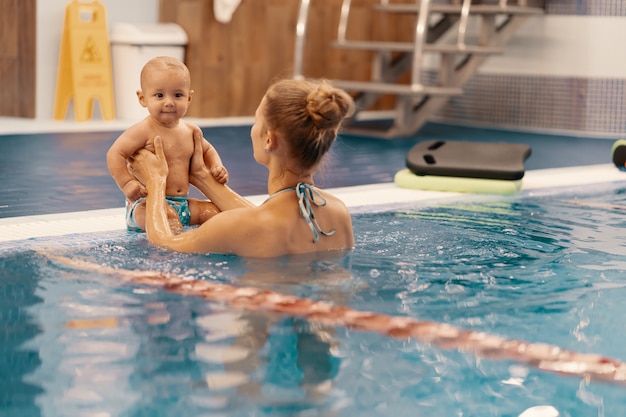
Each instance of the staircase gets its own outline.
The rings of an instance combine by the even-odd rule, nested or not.
[[[353,40],[345,38],[350,18],[351,0],[342,0],[337,36],[331,47],[374,52],[371,81],[332,80],[335,85],[353,94],[358,111],[367,110],[383,95],[395,95],[394,119],[391,126],[363,126],[356,115],[343,129],[349,133],[387,138],[414,135],[451,97],[463,94],[463,87],[489,57],[503,52],[503,48],[517,30],[529,17],[543,14],[543,0],[416,0],[414,4],[394,4],[388,0],[380,0],[379,4],[373,6],[374,12],[415,15],[415,24],[413,42],[393,42],[370,40]],[[296,33],[294,71],[294,78],[303,78],[302,67],[308,12],[311,0],[301,0]],[[426,54],[438,54],[439,67],[434,85],[426,85],[422,66]],[[469,18],[476,18],[479,26],[475,40],[469,41],[468,30]]]

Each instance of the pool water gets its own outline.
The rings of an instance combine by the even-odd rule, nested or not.
[[[54,260],[55,255],[126,270],[157,270],[188,279],[260,288],[343,305],[357,310],[438,322],[528,342],[546,343],[581,353],[592,353],[625,361],[626,325],[623,319],[626,294],[626,187],[614,183],[592,188],[565,189],[511,196],[470,196],[433,204],[417,203],[354,213],[357,246],[353,252],[324,259],[288,258],[260,261],[220,255],[188,255],[159,250],[147,244],[143,235],[123,231],[16,242],[13,247],[0,252],[0,376],[0,415],[8,417],[141,416],[518,416],[535,406],[550,406],[562,416],[618,416],[626,409],[626,383],[595,382],[584,377],[559,375],[508,360],[494,360],[456,349],[442,349],[419,340],[401,339],[231,306],[122,279],[114,274],[89,273]]]
[[[106,152],[121,132],[66,133],[0,136],[0,218],[51,214],[124,207],[123,196],[108,172],[105,159]],[[609,163],[613,139],[588,138],[468,127],[429,123],[412,138],[391,140],[343,135],[335,144],[324,168],[315,179],[317,185],[326,188],[392,182],[396,171],[405,168],[406,153],[418,142],[424,140],[436,140],[522,143],[531,146],[532,154],[524,166],[529,170]],[[267,169],[254,161],[249,134],[251,126],[220,126],[203,128],[204,136],[214,144],[230,174],[229,185],[241,195],[263,194],[267,192]],[[192,188],[191,196],[201,196]]]

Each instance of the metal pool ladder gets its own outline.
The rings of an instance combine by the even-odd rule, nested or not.
[[[381,95],[395,95],[394,124],[381,130],[360,127],[356,117],[343,128],[351,133],[389,138],[415,134],[451,97],[463,94],[463,87],[490,55],[503,53],[503,47],[528,17],[544,14],[544,0],[416,0],[414,4],[393,3],[389,0],[382,0],[372,8],[378,12],[396,14],[411,14],[416,16],[412,42],[394,42],[371,40],[350,40],[346,35],[350,18],[351,0],[342,0],[336,40],[330,46],[337,48],[371,51],[373,55],[371,79],[367,81],[345,80],[332,80],[334,84],[353,94],[358,110],[366,110],[376,102]],[[311,0],[301,0],[297,23],[294,59],[294,78],[304,78],[303,63],[309,10]],[[427,85],[422,69],[425,53],[439,55],[439,67],[434,85]],[[480,19],[477,40],[468,44],[467,30],[469,19],[474,16]],[[456,28],[455,41],[441,41]],[[410,82],[403,82],[399,79],[410,72]]]

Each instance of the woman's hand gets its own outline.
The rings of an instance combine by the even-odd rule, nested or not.
[[[211,173],[205,164],[202,147],[203,135],[199,127],[194,130],[194,153],[191,159],[190,168],[189,180],[192,185],[196,187],[199,191],[216,205],[220,211],[224,211],[244,207],[255,207],[254,204],[239,195],[232,190],[225,184],[219,182]]]
[[[212,176],[205,164],[202,146],[203,134],[200,128],[196,127],[193,134],[194,144],[194,152],[191,159],[190,168],[190,183],[195,186],[204,182],[207,176],[212,177]]]
[[[165,157],[161,138],[158,136],[154,139],[155,153],[153,153],[145,149],[141,149],[128,159],[128,164],[129,170],[140,182],[148,186],[150,182],[159,179],[166,179],[168,174],[168,168],[167,161]]]

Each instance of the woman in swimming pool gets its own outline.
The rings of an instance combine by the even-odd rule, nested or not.
[[[146,224],[147,239],[155,245],[182,252],[199,253],[225,253],[251,257],[273,257],[283,255],[350,249],[355,246],[350,214],[343,202],[334,196],[313,186],[313,174],[336,138],[343,120],[354,113],[354,102],[348,94],[324,80],[298,80],[284,79],[270,86],[255,113],[255,122],[250,132],[255,160],[268,168],[268,192],[270,196],[262,205],[256,206],[213,178],[201,160],[199,152],[195,152],[191,165],[190,182],[217,206],[220,212],[197,228],[174,236],[167,221],[164,192],[167,167],[160,138],[155,139],[155,153],[143,150],[128,160],[130,167],[137,178],[148,188]],[[203,133],[197,128],[194,139],[198,150]]]

